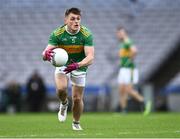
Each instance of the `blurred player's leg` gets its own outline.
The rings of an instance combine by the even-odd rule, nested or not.
[[[139,102],[144,102],[144,97],[137,92],[133,87],[133,85],[129,84],[131,85],[127,85],[126,88],[127,90],[126,91]]]
[[[73,121],[72,126],[73,130],[82,130],[82,129],[79,122],[80,121],[80,117],[83,111],[84,106],[83,101],[83,95],[84,87],[80,87],[80,86],[73,85],[72,88],[72,107],[73,117]]]
[[[121,108],[121,111],[124,113],[128,112],[127,111],[127,99],[128,95],[126,91],[126,85],[122,84],[118,87],[120,87],[119,91],[120,90],[119,94],[120,96],[120,100],[119,100]]]
[[[151,111],[151,102],[149,101],[145,103],[144,98],[143,96],[139,94],[140,93],[136,91],[133,87],[133,85],[128,85],[127,88],[127,92],[139,102],[141,106],[141,108],[144,112],[143,111],[144,115],[148,115]]]
[[[55,79],[57,91],[57,94],[61,102],[60,103],[59,111],[58,114],[58,118],[60,122],[64,122],[66,120],[67,114],[68,103],[67,96],[67,90],[68,80],[66,75],[61,73],[57,73],[59,74],[55,74]]]
[[[152,102],[151,101],[147,101],[145,105],[145,109],[143,114],[145,115],[143,116],[147,116],[151,111],[152,106]]]

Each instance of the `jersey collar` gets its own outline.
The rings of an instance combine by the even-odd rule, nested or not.
[[[66,32],[71,35],[73,35],[77,34],[80,30],[81,27],[79,27],[78,31],[75,33],[70,33],[67,28],[67,24],[65,27]]]

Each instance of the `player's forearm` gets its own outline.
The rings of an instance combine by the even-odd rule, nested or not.
[[[50,45],[49,45],[43,50],[46,51],[47,50],[56,48],[56,46]]]
[[[133,60],[137,54],[137,49],[134,45],[131,49],[131,53],[130,56]]]
[[[80,62],[78,62],[79,67],[88,66],[92,64],[94,59],[94,56],[93,55],[89,55]]]
[[[131,59],[134,59],[137,54],[136,52],[132,52],[130,56]]]

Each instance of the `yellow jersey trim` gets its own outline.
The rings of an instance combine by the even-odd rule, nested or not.
[[[59,45],[59,47],[64,49],[68,52],[66,53],[72,54],[76,53],[80,53],[84,51],[84,49],[83,45]]]
[[[63,33],[64,33],[65,29],[65,26],[61,27],[56,30],[55,30],[54,34],[56,35],[54,36],[57,36]]]
[[[119,56],[122,57],[130,57],[131,55],[131,51],[129,50],[123,49],[121,48],[119,52]]]
[[[91,34],[90,33],[87,29],[86,31],[86,28],[82,26],[80,29],[80,32],[86,37],[87,37]]]

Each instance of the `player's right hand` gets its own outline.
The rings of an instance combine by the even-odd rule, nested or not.
[[[47,61],[45,60],[51,61],[51,60],[53,56],[53,52],[54,54],[53,49],[55,48],[51,48],[49,49],[45,49],[42,54],[43,56],[43,60],[44,60]]]

